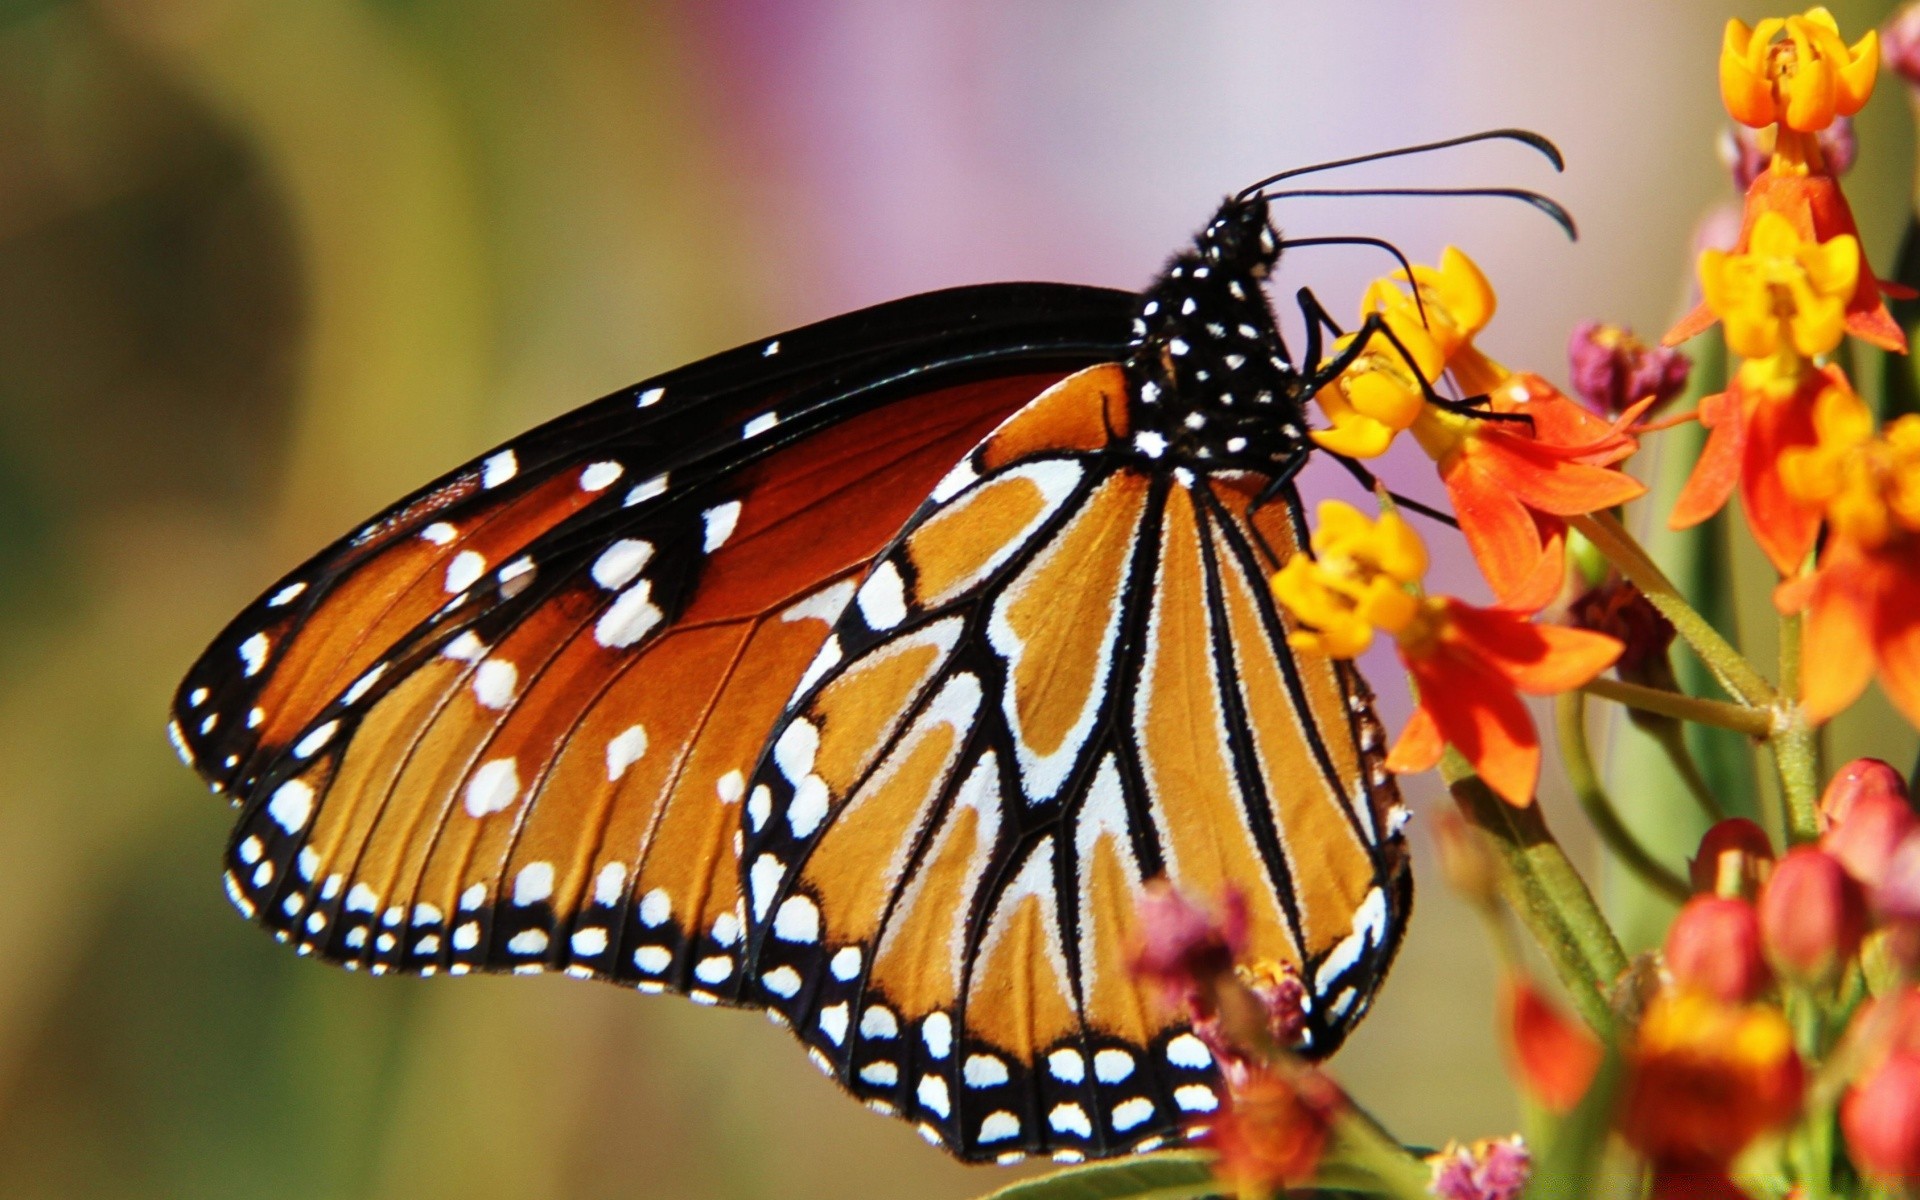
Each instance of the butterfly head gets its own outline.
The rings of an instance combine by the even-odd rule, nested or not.
[[[1258,194],[1245,198],[1231,197],[1224,201],[1214,218],[1196,238],[1197,249],[1204,260],[1221,270],[1243,274],[1256,280],[1266,278],[1279,256],[1281,242],[1269,219],[1269,207],[1266,199]]]

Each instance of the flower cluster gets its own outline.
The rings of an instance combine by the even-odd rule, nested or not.
[[[1229,1093],[1208,1134],[1218,1175],[1246,1198],[1341,1177],[1383,1195],[1502,1200],[1574,1186],[1612,1171],[1617,1194],[1766,1200],[1859,1194],[1911,1196],[1920,1179],[1920,817],[1904,779],[1883,761],[1856,759],[1821,784],[1820,726],[1848,709],[1874,679],[1912,724],[1920,714],[1920,414],[1884,420],[1887,385],[1850,376],[1849,342],[1904,353],[1908,337],[1885,300],[1914,294],[1875,275],[1838,178],[1859,151],[1849,120],[1869,101],[1882,60],[1878,34],[1848,42],[1824,8],[1752,25],[1730,20],[1718,54],[1721,96],[1736,128],[1726,143],[1744,199],[1738,235],[1698,257],[1699,305],[1652,347],[1618,326],[1584,321],[1567,342],[1570,387],[1495,362],[1476,343],[1499,307],[1489,279],[1460,249],[1373,282],[1356,325],[1329,350],[1314,443],[1349,460],[1377,460],[1406,433],[1432,463],[1492,602],[1426,593],[1428,542],[1382,489],[1377,515],[1334,500],[1319,505],[1307,549],[1280,564],[1270,583],[1297,654],[1349,660],[1389,637],[1417,703],[1385,757],[1396,773],[1442,766],[1456,807],[1435,821],[1446,879],[1486,922],[1501,962],[1500,1022],[1512,1074],[1534,1106],[1529,1135],[1460,1141],[1419,1156],[1395,1146],[1320,1069],[1297,1058],[1308,986],[1328,958],[1246,963],[1248,909],[1231,890],[1214,913],[1150,883],[1134,967],[1214,1052]],[[1646,515],[1694,540],[1735,535],[1726,521],[1700,528],[1737,494],[1780,623],[1778,675],[1755,665],[1628,531],[1649,492],[1635,454],[1655,437],[1698,447],[1652,466],[1672,510]],[[1528,697],[1555,697],[1555,728],[1572,789],[1615,866],[1672,903],[1658,949],[1630,957],[1534,803],[1544,755]],[[1585,740],[1590,698],[1622,704],[1712,819],[1696,845],[1645,845],[1611,797],[1644,781],[1605,778]],[[1703,769],[1687,724],[1730,730],[1770,749],[1777,785],[1759,794],[1737,774]],[[1885,61],[1920,93],[1920,2],[1888,26]],[[1728,353],[1691,366],[1676,344],[1717,327]],[[1684,643],[1722,691],[1689,695],[1674,642]],[[1521,951],[1516,920],[1541,953]]]

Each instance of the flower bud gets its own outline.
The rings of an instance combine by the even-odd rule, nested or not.
[[[1158,985],[1169,1008],[1187,1009],[1213,990],[1212,982],[1233,972],[1235,960],[1246,942],[1246,917],[1244,900],[1236,890],[1229,889],[1223,900],[1223,915],[1218,919],[1189,901],[1165,880],[1151,881],[1138,902],[1138,942],[1131,966],[1138,977]]]
[[[1624,648],[1614,666],[1623,681],[1672,690],[1677,687],[1670,664],[1669,651],[1676,630],[1632,582],[1616,578],[1584,592],[1569,604],[1568,622],[1576,627],[1606,634],[1621,642]]]
[[[1426,1157],[1433,1174],[1427,1192],[1441,1200],[1519,1200],[1528,1180],[1531,1163],[1529,1152],[1518,1134],[1504,1139],[1479,1139],[1467,1147],[1451,1140],[1442,1151]]]
[[[1840,1105],[1841,1126],[1853,1161],[1869,1175],[1887,1181],[1920,1179],[1920,1054],[1895,1051],[1849,1090]]]
[[[1741,1003],[1755,998],[1769,985],[1770,977],[1761,949],[1760,925],[1754,907],[1744,900],[1707,895],[1692,897],[1677,915],[1670,928],[1665,945],[1666,964],[1677,986],[1697,990],[1726,1003]]]
[[[1905,836],[1889,857],[1881,879],[1872,896],[1875,911],[1886,920],[1908,924],[1920,924],[1920,829]]]
[[[1528,1092],[1550,1112],[1564,1113],[1572,1109],[1588,1089],[1601,1062],[1604,1050],[1592,1033],[1560,1011],[1523,976],[1512,973],[1503,979],[1500,994],[1515,1072]]]
[[[1806,845],[1789,851],[1776,865],[1761,894],[1757,913],[1768,959],[1782,976],[1812,986],[1830,983],[1857,952],[1866,929],[1866,908],[1863,890],[1835,858],[1818,849]]]
[[[1844,814],[1820,840],[1821,849],[1836,858],[1855,879],[1868,888],[1877,887],[1886,873],[1888,862],[1901,843],[1920,826],[1920,821],[1904,798],[1876,791],[1868,791],[1843,806]]]
[[[1818,818],[1820,831],[1824,834],[1844,820],[1858,801],[1869,795],[1888,795],[1906,802],[1908,794],[1904,778],[1890,765],[1879,759],[1861,758],[1850,761],[1835,773],[1823,793],[1819,803]]]
[[[1592,409],[1606,416],[1620,413],[1650,394],[1656,400],[1649,413],[1664,404],[1685,388],[1692,364],[1686,355],[1673,348],[1644,345],[1626,328],[1589,320],[1577,324],[1569,339],[1570,380],[1575,393]]]
[[[1715,823],[1702,838],[1697,855],[1689,863],[1690,882],[1696,893],[1751,898],[1756,895],[1773,863],[1773,850],[1765,831],[1755,822],[1746,818],[1728,818]]]
[[[1896,73],[1911,86],[1920,87],[1920,4],[1909,3],[1902,8],[1881,27],[1883,61],[1888,68]]]

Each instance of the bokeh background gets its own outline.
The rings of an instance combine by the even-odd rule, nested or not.
[[[236,919],[217,882],[228,811],[175,762],[161,734],[172,683],[224,619],[288,566],[394,496],[533,422],[677,363],[848,308],[938,286],[1021,277],[1140,287],[1224,193],[1275,169],[1497,125],[1524,124],[1557,138],[1570,161],[1564,177],[1511,146],[1376,166],[1352,181],[1542,186],[1580,218],[1577,245],[1528,210],[1486,201],[1296,201],[1280,215],[1289,232],[1380,234],[1428,261],[1450,240],[1478,257],[1504,298],[1486,345],[1501,359],[1563,378],[1566,330],[1591,315],[1658,333],[1683,299],[1694,223],[1732,192],[1715,158],[1715,65],[1725,0],[1087,2],[923,1],[8,0],[0,6],[0,1195],[11,1197],[957,1197],[988,1191],[1008,1174],[962,1168],[842,1097],[763,1019],[557,979],[371,980],[297,959]],[[1335,1072],[1403,1138],[1428,1142],[1507,1131],[1517,1119],[1493,1037],[1490,964],[1478,931],[1436,880],[1424,819],[1414,823],[1422,897],[1398,969]],[[1904,223],[1912,134],[1892,79],[1859,124],[1864,155],[1849,189],[1879,261]],[[1318,250],[1289,258],[1279,294],[1307,282],[1340,314],[1387,264],[1359,250]],[[1876,718],[1854,740],[1910,762],[1911,736]],[[1850,37],[1885,15],[1884,3],[1833,3]],[[1406,711],[1398,682],[1375,670],[1393,722]],[[1317,470],[1310,494],[1349,486]]]

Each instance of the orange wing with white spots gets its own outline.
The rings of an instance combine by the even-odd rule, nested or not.
[[[1160,875],[1200,899],[1237,884],[1249,901],[1251,957],[1297,970],[1308,995],[1306,1054],[1328,1054],[1365,1009],[1395,950],[1411,900],[1397,791],[1380,764],[1381,739],[1364,685],[1347,665],[1288,649],[1288,626],[1269,598],[1264,546],[1284,556],[1305,539],[1294,493],[1254,508],[1270,477],[1245,471],[1200,473],[1138,450],[1127,436],[1127,377],[1116,364],[1074,374],[1006,423],[954,468],[868,573],[814,658],[745,795],[746,999],[778,1012],[847,1088],[966,1158],[1093,1157],[1153,1146],[1217,1107],[1217,1072],[1202,1042],[1127,972],[1141,883]]]
[[[1049,285],[1005,285],[915,297],[747,346],[605,398],[502,447],[414,495],[283,579],[219,636],[179,688],[171,732],[183,756],[241,809],[226,861],[233,903],[302,951],[371,971],[549,970],[734,1000],[744,931],[737,858],[740,801],[768,734],[868,566],[947,471],[1001,421],[1071,369],[1118,354],[1136,298],[1124,293]]]

